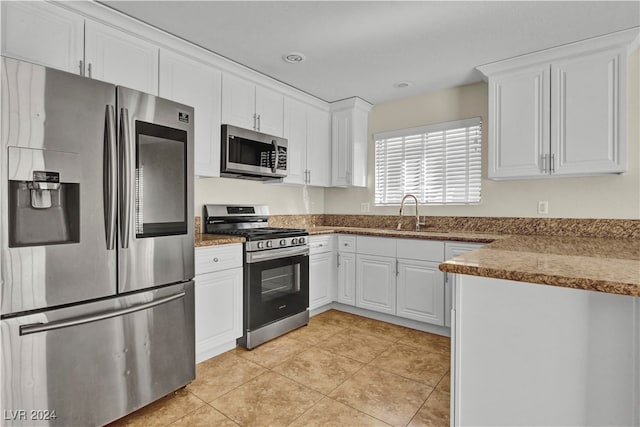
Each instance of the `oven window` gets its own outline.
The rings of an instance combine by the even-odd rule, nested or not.
[[[295,264],[278,267],[262,271],[261,292],[262,301],[264,302],[279,298],[291,294],[300,292],[300,264]]]
[[[136,237],[140,238],[183,234],[187,234],[187,133],[181,130],[144,122],[136,121],[136,164],[135,187],[136,194],[135,211]]]

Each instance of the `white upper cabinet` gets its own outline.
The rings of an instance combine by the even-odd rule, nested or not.
[[[324,186],[326,187],[331,185],[331,117],[329,111],[324,111],[314,107],[308,106],[307,112],[307,184],[315,186]]]
[[[1,41],[2,55],[77,74],[81,74],[83,69],[84,51],[84,19],[80,16],[47,2],[20,2],[4,1],[0,3],[2,19]]]
[[[359,98],[352,98],[331,104],[332,119],[332,186],[342,186],[367,187],[368,113],[372,106]]]
[[[220,173],[221,101],[221,72],[209,65],[177,53],[163,49],[160,51],[159,86],[159,96],[192,106],[195,110],[194,159],[194,167],[195,175],[205,177],[218,177]]]
[[[627,169],[626,156],[626,71],[626,53],[620,49],[555,61],[551,66],[551,109],[552,173],[559,175],[577,175],[589,171],[593,173],[608,173],[623,172]]]
[[[256,90],[255,109],[257,121],[257,130],[264,133],[276,136],[283,136],[284,96],[276,91],[260,86],[256,86]]]
[[[324,111],[291,98],[285,97],[284,102],[284,136],[288,141],[288,174],[283,182],[291,184],[302,184],[318,186],[330,186],[330,160],[331,148],[330,125],[330,115],[328,111]]]
[[[478,68],[489,80],[489,138],[488,177],[496,180],[590,175],[625,172],[627,167],[626,112],[627,55],[638,44],[638,29],[632,29],[483,66]]]
[[[522,178],[540,175],[544,173],[543,161],[548,154],[550,145],[550,68],[544,65],[530,68],[511,73],[505,73],[490,79],[489,86],[489,112],[490,120],[488,132],[490,144],[488,161],[490,178]]]
[[[152,44],[109,26],[88,20],[85,24],[85,60],[87,68],[87,76],[93,78],[134,89],[147,93],[158,95],[158,59],[159,51],[158,47]]]
[[[229,124],[248,129],[256,130],[257,124],[255,109],[255,86],[253,83],[224,72],[222,87],[222,124]]]
[[[152,94],[158,94],[158,47],[119,29],[90,20],[49,2],[2,2],[2,54],[35,63],[135,89]]]
[[[287,176],[284,180],[285,183],[298,184],[307,184],[307,107],[303,103],[288,97],[284,98],[284,132],[283,136],[287,139],[287,157],[288,165]]]
[[[263,87],[225,72],[222,79],[222,123],[254,130],[276,136],[283,137],[284,96],[276,91]]]

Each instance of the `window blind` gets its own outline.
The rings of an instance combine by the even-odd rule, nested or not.
[[[407,194],[414,194],[421,204],[478,204],[481,199],[481,118],[475,118],[375,134],[375,204],[380,205],[389,205],[400,204],[402,197]]]

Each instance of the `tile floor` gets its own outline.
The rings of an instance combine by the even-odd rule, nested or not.
[[[112,426],[321,426],[449,426],[449,352],[450,340],[446,338],[334,310],[330,310],[312,318],[308,326],[301,328],[250,351],[238,348],[198,364],[196,369],[196,380],[184,388],[116,422]]]

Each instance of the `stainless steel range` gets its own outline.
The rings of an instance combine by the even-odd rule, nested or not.
[[[274,228],[268,226],[268,207],[260,205],[204,205],[203,216],[205,223],[205,232],[212,234],[226,234],[242,236],[247,240],[244,246],[244,306],[243,337],[238,340],[238,344],[251,349],[267,341],[309,323],[309,260],[308,233],[302,229]]]

